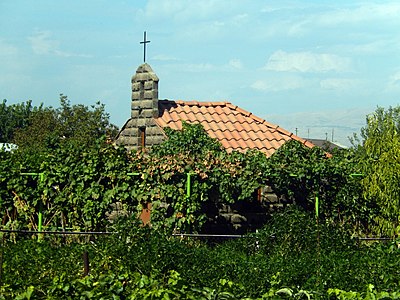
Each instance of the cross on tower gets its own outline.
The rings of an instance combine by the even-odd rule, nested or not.
[[[151,42],[147,40],[146,39],[146,31],[144,31],[144,37],[143,41],[140,42],[140,44],[143,44],[144,50],[144,62],[146,62],[146,44]]]

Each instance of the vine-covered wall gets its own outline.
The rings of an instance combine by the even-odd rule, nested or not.
[[[357,200],[359,183],[348,176],[354,169],[351,158],[339,153],[328,159],[325,152],[318,148],[309,149],[296,142],[290,142],[277,151],[272,157],[268,158],[262,153],[255,151],[227,153],[218,142],[208,137],[201,126],[185,124],[182,131],[169,130],[167,141],[146,151],[134,151],[130,153],[99,140],[96,145],[89,147],[66,142],[53,149],[35,154],[18,151],[13,153],[0,152],[2,162],[0,166],[0,202],[3,228],[36,230],[38,226],[38,212],[43,211],[43,229],[106,230],[109,223],[108,215],[117,208],[137,219],[145,206],[151,203],[151,226],[163,230],[179,232],[198,232],[207,230],[220,233],[226,230],[235,230],[240,233],[252,230],[262,225],[272,211],[291,202],[283,199],[294,200],[296,204],[313,211],[316,192],[320,199],[320,213],[322,217],[343,222],[363,222],[359,218],[363,203]],[[41,181],[36,176],[20,176],[24,172],[44,173]],[[256,190],[264,188],[264,199],[260,200]],[[190,195],[187,189],[187,174],[191,174]]]

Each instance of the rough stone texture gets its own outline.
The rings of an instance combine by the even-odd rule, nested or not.
[[[247,218],[245,216],[238,214],[233,214],[230,219],[230,222],[234,224],[239,224],[243,223],[247,221]]]
[[[275,194],[269,193],[269,194],[265,196],[267,201],[273,203],[277,203],[279,200],[277,195]]]
[[[247,232],[251,232],[264,226],[270,217],[272,213],[280,211],[294,202],[275,195],[270,187],[264,187],[261,192],[261,199],[254,198],[254,199],[246,201],[239,201],[233,204],[220,204],[216,207],[211,201],[207,204],[203,205],[203,210],[207,216],[207,221],[203,230],[204,233],[223,234],[243,234]]]
[[[153,118],[158,117],[159,113],[158,108],[158,85],[159,79],[148,64],[146,63],[139,66],[131,81],[132,94],[131,101],[131,117],[122,128],[116,139],[116,145],[123,146],[129,151],[141,149],[141,130],[145,129],[145,136],[146,146],[150,147],[161,142],[165,139],[165,135],[162,130],[158,127]]]

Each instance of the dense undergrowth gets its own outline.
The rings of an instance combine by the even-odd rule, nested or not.
[[[0,291],[0,299],[278,299],[282,298],[311,299],[391,299],[399,298],[400,264],[400,251],[395,242],[363,244],[347,235],[344,230],[321,221],[318,225],[312,214],[296,209],[290,209],[283,213],[275,215],[265,227],[258,232],[239,239],[222,241],[216,241],[177,237],[148,228],[139,227],[130,220],[125,220],[114,227],[116,234],[98,237],[62,237],[46,236],[41,239],[6,235],[2,249],[2,273]],[[82,254],[86,251],[90,254],[90,274],[84,277]]]

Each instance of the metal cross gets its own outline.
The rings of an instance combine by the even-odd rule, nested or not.
[[[146,31],[144,31],[144,40],[139,43],[142,44],[143,44],[144,50],[144,62],[146,62],[146,44],[149,43],[151,42],[147,40],[146,39]]]

